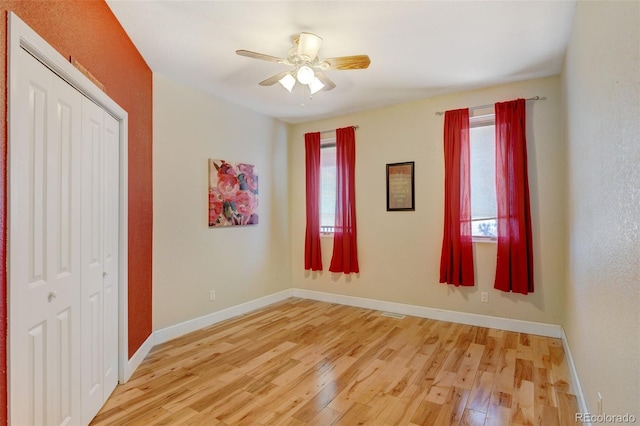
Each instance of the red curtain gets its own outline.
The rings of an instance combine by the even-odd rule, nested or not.
[[[526,142],[526,126],[525,99],[519,99],[511,102],[495,103],[496,169],[497,214],[498,215],[497,260],[495,283],[494,288],[507,292],[511,291],[526,294],[534,291],[532,240]]]
[[[333,252],[329,270],[332,272],[359,273],[357,254],[357,244],[355,194],[355,131],[353,127],[336,129],[336,209]]]
[[[446,112],[444,122],[445,185],[444,227],[440,269],[440,283],[468,286],[474,286],[474,270],[471,219],[470,184],[469,112],[468,108]]]
[[[306,187],[306,222],[305,245],[305,269],[315,271],[322,270],[322,263],[320,239],[320,136],[320,132],[305,134]]]

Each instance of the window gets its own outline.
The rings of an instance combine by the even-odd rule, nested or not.
[[[334,232],[335,218],[336,186],[336,150],[335,139],[326,139],[321,141],[320,166],[321,173],[320,182],[320,232],[325,234]]]
[[[489,114],[470,118],[470,169],[471,193],[472,237],[476,240],[495,240],[497,236],[497,211],[495,177],[495,114]]]

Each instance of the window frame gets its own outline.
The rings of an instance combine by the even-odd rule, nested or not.
[[[321,138],[320,145],[321,154],[320,156],[321,160],[320,167],[320,198],[319,203],[320,209],[319,213],[320,217],[320,237],[332,237],[335,232],[335,220],[333,226],[323,226],[322,223],[322,165],[322,150],[326,148],[336,148],[336,136],[331,136],[333,137]],[[330,228],[332,230],[323,230],[326,228]],[[335,188],[334,190],[334,197],[335,195]]]
[[[488,126],[495,126],[495,111],[470,117],[469,118],[469,129]],[[497,225],[497,199],[496,202],[496,217],[478,218],[471,218],[472,232],[472,242],[491,243],[497,243],[497,236],[495,237],[477,235],[473,235],[473,223],[482,220],[495,220]],[[471,138],[471,130],[469,136],[470,138],[469,143],[473,145],[473,141]],[[470,182],[472,189],[473,187],[473,182]],[[495,160],[494,162],[494,171],[495,169]]]

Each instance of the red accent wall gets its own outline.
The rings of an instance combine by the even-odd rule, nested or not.
[[[129,212],[129,295],[129,358],[133,355],[152,332],[152,103],[152,72],[104,1],[79,1],[67,0],[45,1],[1,0],[0,5],[0,52],[3,59],[0,68],[1,95],[0,106],[0,232],[0,314],[0,424],[7,424],[7,278],[6,274],[7,220],[7,130],[6,126],[7,106],[7,19],[8,10],[15,13],[67,59],[72,55],[103,84],[108,95],[129,113]]]

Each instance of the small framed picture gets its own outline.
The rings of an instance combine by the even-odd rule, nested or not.
[[[387,211],[414,211],[414,162],[404,162],[402,163],[392,163],[386,165],[387,209]]]

